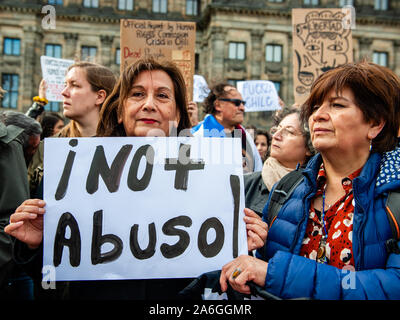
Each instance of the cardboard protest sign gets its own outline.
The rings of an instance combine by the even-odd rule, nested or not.
[[[208,95],[210,91],[206,81],[203,76],[199,75],[194,75],[194,82],[193,97],[193,101],[196,102],[203,102],[204,100]]]
[[[61,93],[64,88],[65,75],[66,75],[68,67],[74,63],[74,60],[69,60],[56,58],[45,56],[41,56],[41,62],[42,74],[43,78],[46,82],[47,86],[46,93],[46,98],[50,101],[63,102],[63,97]]]
[[[293,41],[293,56],[294,92],[295,102],[301,104],[307,99],[312,84],[320,74],[328,70],[353,61],[353,55],[351,25],[348,24],[349,17],[352,13],[349,7],[341,9],[292,9]]]
[[[117,137],[113,138],[49,138],[45,140],[44,169],[44,198],[46,202],[46,213],[44,219],[44,268],[54,267],[56,281],[71,280],[129,279],[196,277],[205,272],[219,269],[226,263],[241,254],[247,254],[246,228],[243,219],[244,199],[243,188],[241,146],[240,139],[208,138]]]
[[[279,98],[275,86],[272,81],[262,80],[251,80],[247,81],[237,81],[237,88],[246,103],[245,108],[245,112],[251,112],[264,111],[277,110],[282,108],[279,104]]]
[[[129,64],[143,58],[152,58],[156,60],[170,60],[177,64],[181,71],[185,80],[187,86],[189,98],[191,101],[193,92],[193,79],[195,64],[195,54],[196,26],[194,22],[165,21],[121,19],[120,26],[121,48],[121,71]]]

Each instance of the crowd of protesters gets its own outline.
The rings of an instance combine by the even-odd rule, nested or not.
[[[180,294],[194,279],[174,279],[79,281],[59,283],[56,290],[42,290],[41,285],[43,254],[43,216],[47,210],[43,196],[43,140],[48,137],[124,137],[169,136],[182,132],[190,136],[234,138],[241,137],[245,194],[245,217],[249,255],[243,255],[221,267],[220,288],[225,291],[230,287],[243,294],[250,294],[249,281],[279,298],[344,299],[400,299],[400,251],[398,244],[400,233],[393,235],[391,226],[396,220],[389,221],[384,204],[390,192],[400,189],[399,167],[400,78],[389,69],[367,62],[352,63],[328,71],[317,78],[305,103],[296,107],[284,107],[275,114],[273,128],[256,128],[252,136],[244,127],[245,102],[240,92],[229,83],[219,83],[213,86],[203,104],[206,116],[200,120],[197,104],[189,101],[183,76],[174,63],[144,59],[127,66],[118,78],[106,67],[90,62],[77,62],[68,68],[63,92],[63,115],[46,112],[45,81],[40,82],[39,94],[26,114],[8,111],[0,113],[0,260],[0,299],[91,299],[176,300],[181,298]],[[269,220],[269,203],[277,194],[276,186],[282,178],[301,170],[302,179],[273,220]],[[354,273],[355,289],[345,290],[341,284],[345,276],[344,269]]]

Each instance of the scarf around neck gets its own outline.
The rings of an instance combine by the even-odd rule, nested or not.
[[[264,163],[261,174],[262,176],[263,181],[267,187],[270,192],[273,186],[273,185],[289,172],[293,171],[293,169],[285,167],[277,160],[274,158],[270,157],[269,156]]]

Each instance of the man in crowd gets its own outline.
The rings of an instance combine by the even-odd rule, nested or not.
[[[245,173],[250,172],[262,171],[262,162],[252,137],[241,124],[244,120],[245,102],[237,89],[231,85],[226,83],[219,83],[210,92],[204,102],[205,111],[207,114],[203,121],[191,129],[194,136],[215,137],[237,137],[241,138],[242,145],[243,167]]]

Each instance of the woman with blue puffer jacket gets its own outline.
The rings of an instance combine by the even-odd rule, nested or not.
[[[284,299],[296,298],[331,299],[400,299],[400,254],[387,248],[387,241],[394,237],[398,239],[399,234],[393,235],[385,207],[388,192],[400,188],[399,163],[399,154],[396,150],[400,113],[400,79],[390,70],[372,63],[362,62],[355,64],[348,64],[325,72],[313,84],[310,95],[302,107],[303,120],[308,122],[313,145],[319,153],[311,159],[303,173],[303,180],[283,205],[276,218],[270,225],[265,246],[259,249],[257,257],[241,256],[223,267],[220,280],[222,290],[227,290],[227,281],[236,290],[243,293],[250,293],[250,289],[246,282],[252,281],[269,292]],[[263,212],[265,221],[270,198]]]

